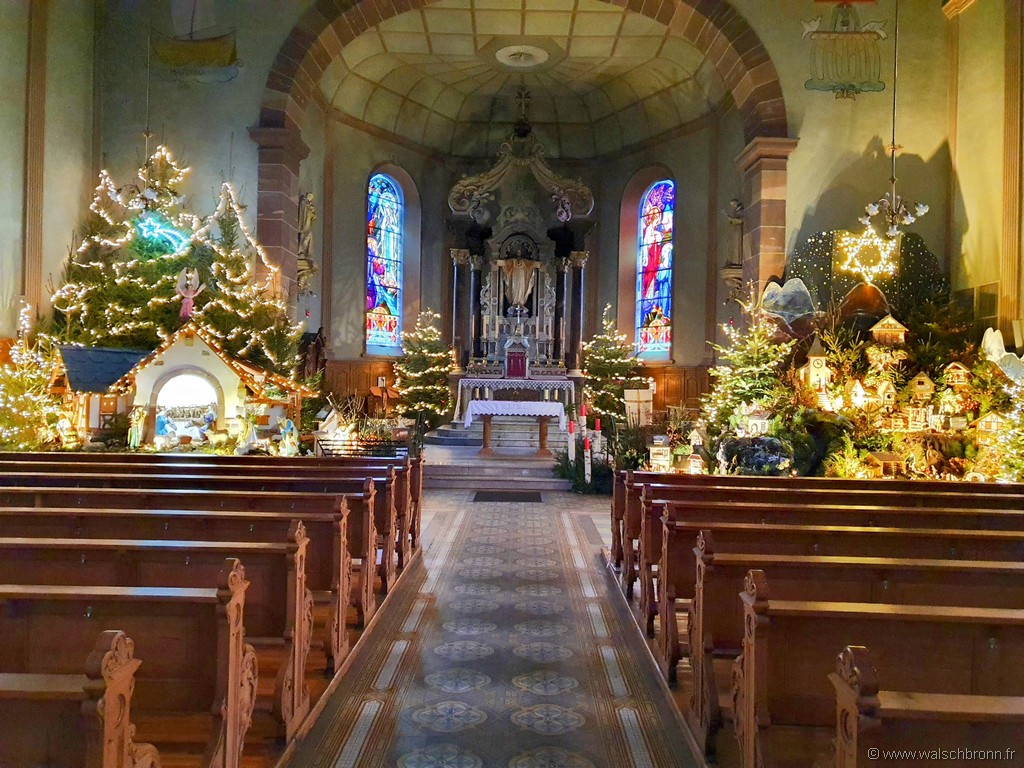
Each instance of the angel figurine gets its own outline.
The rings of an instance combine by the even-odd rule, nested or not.
[[[182,298],[182,304],[180,312],[180,318],[186,320],[190,318],[194,309],[194,299],[206,288],[205,284],[200,284],[198,270],[191,270],[185,267],[178,276],[176,291]]]

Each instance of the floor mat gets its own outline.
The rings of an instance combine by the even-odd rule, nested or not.
[[[477,491],[473,498],[473,502],[484,503],[542,503],[541,493],[534,491],[512,491],[488,490],[486,491]]]

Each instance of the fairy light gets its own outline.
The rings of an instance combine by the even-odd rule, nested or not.
[[[841,259],[839,266],[841,270],[858,276],[867,283],[872,283],[880,277],[892,277],[896,271],[896,260],[895,256],[898,251],[900,239],[896,237],[882,238],[872,227],[868,226],[860,236],[847,232],[838,235],[837,246]]]
[[[60,413],[60,402],[50,391],[50,374],[52,367],[38,342],[31,342],[32,316],[30,305],[23,303],[19,312],[18,335],[10,351],[10,361],[0,368],[0,447],[9,450],[31,450],[39,448],[49,440],[49,425],[55,423]]]
[[[583,344],[583,374],[584,378],[583,399],[597,416],[624,417],[626,411],[625,388],[643,388],[648,382],[641,375],[642,362],[636,356],[635,344],[630,343],[626,334],[618,332],[611,314],[611,305],[606,305],[602,322],[602,332]]]
[[[443,343],[438,325],[440,315],[428,310],[420,313],[413,330],[401,332],[403,355],[395,363],[396,380],[395,387],[399,393],[398,412],[405,416],[426,415],[429,420],[443,416],[448,412],[450,405],[449,375],[453,369],[452,349]]]

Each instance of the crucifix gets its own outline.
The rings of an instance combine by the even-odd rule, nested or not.
[[[527,116],[527,112],[532,99],[530,92],[525,86],[520,86],[515,97],[518,104],[521,118],[526,120]]]

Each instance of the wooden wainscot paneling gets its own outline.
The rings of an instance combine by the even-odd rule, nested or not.
[[[654,379],[656,387],[653,403],[654,410],[664,410],[669,406],[681,405],[687,408],[699,408],[701,396],[711,389],[710,377],[706,366],[649,366],[644,369],[645,375]]]
[[[344,397],[348,395],[369,396],[371,387],[378,387],[378,377],[385,377],[387,386],[393,386],[395,379],[393,363],[389,360],[372,360],[359,359],[355,360],[327,360],[323,384],[331,392],[340,397]]]

